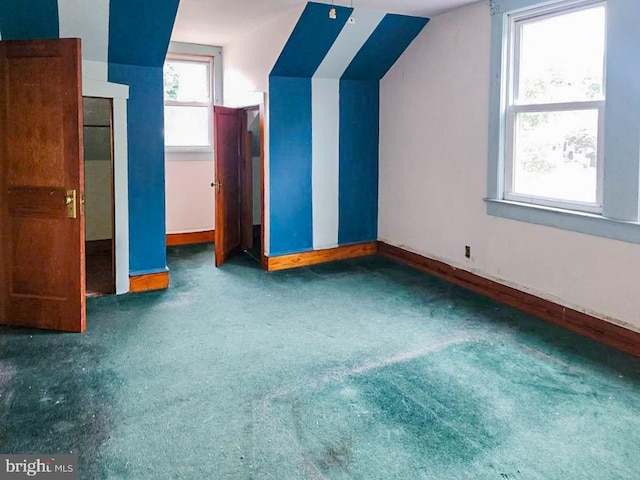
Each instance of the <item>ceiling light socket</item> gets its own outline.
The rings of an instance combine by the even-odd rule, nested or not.
[[[333,7],[332,7],[329,12],[329,18],[335,20],[337,17],[337,13],[335,8]]]

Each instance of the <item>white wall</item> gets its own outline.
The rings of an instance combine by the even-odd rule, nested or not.
[[[306,4],[302,3],[291,8],[260,28],[224,46],[223,68],[224,74],[224,105],[229,106],[246,106],[258,104],[262,101],[264,92],[268,92],[269,75],[301,14]]]
[[[84,143],[86,214],[86,241],[111,239],[113,235],[113,200],[112,195],[113,187],[111,153],[112,133],[110,125],[112,113],[111,100],[103,98],[85,98],[83,100],[84,127],[83,138]]]
[[[253,202],[253,215],[252,213],[253,221],[253,225],[261,225],[261,187],[260,164],[260,157],[252,157],[252,178],[253,196],[252,194]]]
[[[214,230],[215,226],[214,197],[215,192],[211,185],[214,180],[214,163],[212,158],[208,160],[166,160],[165,165],[166,199],[166,225],[167,233],[184,233]]]
[[[86,222],[86,240],[89,241],[110,239],[113,237],[112,204],[112,191],[113,185],[111,160],[102,160],[98,161],[85,161],[85,168]]]
[[[252,197],[253,207],[253,225],[261,225],[261,188],[260,155],[260,121],[259,110],[255,109],[251,109],[247,111],[247,121],[248,129],[252,134],[252,181],[253,193]]]
[[[259,29],[229,44],[224,46],[224,101],[226,106],[246,106],[264,103],[265,107],[264,130],[264,193],[265,225],[263,226],[265,237],[263,248],[266,255],[270,254],[270,232],[269,213],[270,209],[269,182],[269,99],[268,95],[269,75],[307,3],[302,3],[291,8],[271,22],[267,23]]]
[[[576,309],[640,331],[640,282],[637,275],[640,262],[640,245],[632,244],[500,218],[487,216],[484,201],[487,185],[490,16],[487,2],[481,2],[434,18],[381,82],[381,134],[379,236],[382,241],[431,257]],[[464,245],[471,245],[472,259],[464,258]]]

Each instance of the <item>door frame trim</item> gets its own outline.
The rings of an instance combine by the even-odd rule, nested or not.
[[[265,133],[266,111],[266,99],[264,99],[259,105],[259,120],[260,142],[260,176],[261,186],[260,191],[261,213],[261,223],[260,227],[261,233],[261,243],[260,260],[261,266],[264,270],[268,269],[266,250],[266,228],[265,221],[266,217],[265,210],[266,205],[265,196],[265,178],[266,174],[265,165]]]
[[[114,218],[115,282],[116,294],[123,294],[128,293],[130,288],[129,271],[129,216],[128,193],[128,150],[127,127],[127,101],[129,97],[129,86],[83,77],[82,82],[82,96],[112,99],[113,108],[113,123],[112,127],[113,145],[113,168]]]
[[[265,239],[266,235],[265,218],[265,145],[265,120],[266,110],[265,101],[264,99],[258,104],[243,107],[245,114],[252,110],[257,110],[259,114],[259,155],[260,159],[259,163],[260,193],[261,215],[260,232],[261,241],[260,256],[260,261],[261,269],[268,270],[268,259],[266,255],[266,250]]]

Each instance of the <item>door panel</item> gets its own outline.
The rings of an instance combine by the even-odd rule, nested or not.
[[[62,84],[52,79],[60,77],[64,67],[60,58],[53,58],[11,58],[9,62],[7,85],[10,114],[7,134],[9,138],[20,139],[20,142],[12,141],[7,144],[7,155],[13,160],[8,179],[12,186],[30,186],[34,176],[40,179],[39,186],[53,186],[65,184],[63,128],[49,128],[50,123],[59,127],[63,122],[63,97]],[[38,78],[32,79],[34,72],[52,72],[51,85],[41,89]],[[27,107],[23,114],[17,115],[17,107]]]
[[[80,199],[84,196],[80,55],[80,41],[76,39],[27,41],[1,41],[0,46],[0,164],[0,223],[2,234],[0,245],[0,323],[76,332],[84,331],[86,325],[84,259],[84,218]],[[68,202],[75,207],[76,218],[69,218]],[[75,191],[75,201],[68,195],[68,191]]]
[[[240,167],[242,148],[241,143],[243,127],[242,117],[245,110],[222,107],[215,107],[215,147],[216,154],[215,171],[216,195],[215,260],[216,266],[222,265],[235,251],[239,250],[241,241],[240,230]]]
[[[64,244],[66,240],[60,227],[61,221],[30,217],[12,220],[12,233],[11,264],[21,266],[13,270],[12,288],[11,295],[16,296],[30,295],[35,296],[40,295],[50,298],[62,298],[66,297],[65,290],[64,276],[69,259],[64,254]],[[54,275],[41,275],[42,265],[38,262],[24,263],[20,260],[27,257],[34,251],[40,252],[41,256],[47,259],[47,269],[58,274]]]

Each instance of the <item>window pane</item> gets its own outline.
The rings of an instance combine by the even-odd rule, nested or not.
[[[165,106],[165,146],[209,146],[209,109],[206,107],[170,106]]]
[[[173,61],[166,61],[164,67],[164,80],[165,100],[170,100],[182,102],[199,102],[208,103],[210,95],[209,72],[209,63],[199,62]]]
[[[605,6],[600,6],[551,17],[538,21],[523,22],[520,26],[521,41],[518,95],[517,103],[522,104],[598,100],[603,98],[603,77],[605,46]]]
[[[523,113],[517,114],[513,175],[513,193],[578,202],[597,203],[597,152],[598,110],[581,110],[577,111]]]

